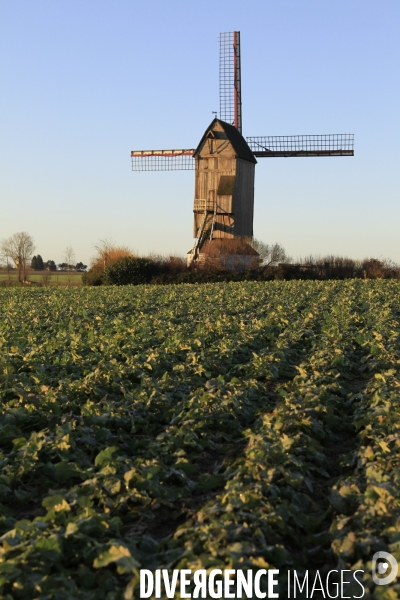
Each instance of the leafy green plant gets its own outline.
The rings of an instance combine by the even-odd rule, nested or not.
[[[0,597],[7,599],[58,598],[94,600],[138,597],[138,568],[270,568],[306,570],[364,569],[365,598],[384,598],[370,578],[371,557],[376,550],[389,550],[399,559],[398,541],[399,503],[399,282],[381,280],[338,282],[228,282],[199,285],[80,288],[3,288],[0,292]],[[386,597],[395,599],[398,593],[396,581],[385,589]]]

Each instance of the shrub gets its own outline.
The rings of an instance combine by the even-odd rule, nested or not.
[[[82,284],[90,286],[99,286],[103,284],[104,274],[104,270],[100,265],[95,265],[90,268],[88,272],[85,272],[82,276]]]
[[[151,255],[147,257],[127,256],[121,256],[115,259],[113,257],[124,249],[115,249],[115,255],[110,251],[109,258],[114,261],[108,264],[104,271],[104,263],[100,260],[92,265],[90,270],[83,274],[82,280],[85,285],[120,285],[148,283],[156,285],[191,283],[213,283],[225,281],[250,281],[293,280],[320,280],[358,278],[400,278],[400,267],[389,260],[367,259],[363,261],[350,259],[346,257],[334,256],[317,257],[309,256],[297,263],[281,263],[277,265],[266,264],[244,270],[225,269],[221,263],[207,262],[200,265],[192,265],[188,268],[184,259],[177,257],[164,257],[156,255]]]
[[[127,247],[123,246],[113,246],[112,243],[107,240],[102,240],[95,246],[96,254],[91,260],[90,270],[83,274],[82,279],[82,284],[90,286],[99,286],[105,284],[105,269],[115,263],[119,259],[123,257],[130,257],[134,256],[133,252]]]
[[[95,247],[96,253],[92,258],[90,267],[94,268],[104,269],[113,263],[117,260],[122,257],[132,256],[136,256],[134,252],[130,248],[126,246],[115,246],[111,241],[107,240],[100,240]]]
[[[363,261],[362,265],[363,271],[367,279],[380,279],[385,277],[387,270],[383,262],[377,259],[371,258]]]
[[[146,258],[134,257],[121,257],[105,269],[103,281],[106,285],[126,285],[131,284],[135,285],[140,284],[147,283],[151,280],[152,276],[156,274],[157,266],[154,262]]]

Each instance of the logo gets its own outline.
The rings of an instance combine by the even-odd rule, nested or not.
[[[398,564],[396,559],[391,554],[384,551],[379,551],[373,555],[372,562],[372,576],[373,580],[376,585],[386,585],[392,582],[396,577],[398,573]]]

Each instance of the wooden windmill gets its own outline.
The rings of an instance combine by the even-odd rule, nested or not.
[[[194,226],[194,246],[188,254],[188,263],[204,260],[208,257],[238,258],[238,253],[245,262],[253,261],[255,252],[248,243],[253,236],[254,192],[254,178],[256,158],[275,157],[354,156],[354,134],[301,135],[291,136],[259,136],[243,138],[242,131],[241,72],[240,59],[240,32],[220,33],[219,89],[220,93],[220,118],[215,118],[207,128],[196,149],[156,150],[136,150],[131,152],[132,171],[186,170],[195,169]]]

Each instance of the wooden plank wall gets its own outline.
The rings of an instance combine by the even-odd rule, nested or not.
[[[217,196],[217,191],[221,175],[235,175],[236,165],[236,160],[232,152],[232,149],[229,143],[229,148],[225,148],[224,155],[216,157],[212,155],[200,156],[197,160],[195,179],[195,199],[206,199],[213,202],[216,200],[221,210],[217,211],[216,222],[214,233],[214,238],[225,237],[233,237],[232,196],[229,195]],[[196,212],[194,215],[194,236],[195,238],[204,214]],[[231,156],[226,156],[228,152]]]
[[[201,199],[211,201],[216,201],[222,210],[217,214],[213,237],[218,238],[232,238],[236,236],[253,237],[254,185],[254,178],[255,164],[236,157],[235,152],[229,140],[224,138],[225,132],[218,122],[213,130],[219,132],[220,137],[216,139],[207,139],[200,151],[200,155],[196,159],[195,184],[195,199]],[[222,175],[236,175],[235,187],[232,195],[217,196],[219,181]],[[204,212],[194,212],[194,237],[196,237]]]
[[[255,164],[237,157],[236,162],[236,179],[233,197],[234,229],[234,236],[253,237],[254,198],[254,186]]]

